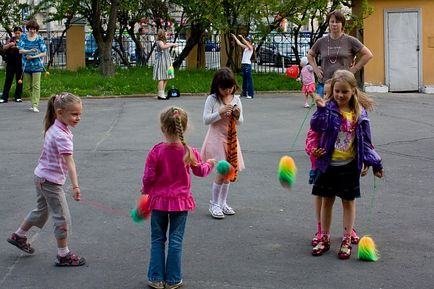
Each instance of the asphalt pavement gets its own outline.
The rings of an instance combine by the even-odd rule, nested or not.
[[[229,202],[237,214],[218,221],[209,217],[208,206],[213,175],[206,178],[193,177],[192,188],[197,204],[196,210],[189,214],[184,243],[183,266],[184,288],[193,289],[361,288],[433,288],[434,280],[434,222],[434,177],[434,95],[389,93],[374,95],[379,107],[370,114],[373,142],[384,161],[385,179],[375,181],[371,172],[362,179],[362,197],[357,202],[356,228],[361,236],[371,234],[382,256],[376,263],[357,260],[357,245],[350,260],[342,261],[337,258],[342,230],[342,207],[339,201],[335,202],[331,251],[320,257],[311,256],[310,240],[316,230],[313,201],[308,183],[309,160],[303,149],[310,115],[315,111],[303,108],[303,98],[301,93],[274,93],[259,94],[252,100],[242,99],[245,122],[238,131],[246,167],[230,190]],[[138,224],[132,222],[129,213],[139,193],[145,156],[151,147],[162,140],[158,120],[160,111],[167,106],[181,106],[189,112],[190,128],[185,138],[190,145],[200,148],[207,129],[202,122],[204,95],[159,101],[152,98],[125,98],[85,99],[81,124],[73,130],[76,161],[83,201],[77,203],[68,195],[73,224],[69,247],[87,259],[88,265],[77,268],[58,268],[54,266],[56,248],[51,219],[42,230],[32,229],[29,236],[36,253],[29,256],[7,243],[6,238],[15,231],[24,217],[35,205],[35,191],[32,180],[43,141],[42,130],[46,101],[42,101],[40,114],[26,111],[30,102],[0,104],[0,230],[2,237],[0,244],[0,289],[49,289],[96,288],[115,289],[146,288],[146,271],[149,259],[150,226],[148,221]],[[285,155],[293,156],[298,167],[297,182],[290,192],[282,188],[276,179],[278,160]]]

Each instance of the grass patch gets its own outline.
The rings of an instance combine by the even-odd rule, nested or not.
[[[156,95],[157,87],[157,82],[152,80],[152,68],[147,68],[133,67],[128,69],[117,69],[115,77],[102,77],[97,68],[88,68],[82,69],[76,72],[67,71],[62,69],[51,69],[49,77],[42,77],[41,84],[41,97],[46,97],[66,90],[79,96],[108,96],[131,95]],[[208,93],[210,89],[210,85],[215,71],[205,70],[181,70],[175,72],[175,79],[169,81],[168,88],[174,86],[178,88],[181,93]],[[300,90],[300,84],[293,79],[288,78],[284,74],[272,73],[254,73],[253,77],[255,92],[268,91],[279,91]],[[5,76],[5,71],[3,68],[0,72],[0,84],[3,85]],[[236,75],[239,86],[242,86],[242,76],[240,73]],[[28,97],[29,95],[24,86],[24,97]],[[12,86],[12,92],[16,89]]]

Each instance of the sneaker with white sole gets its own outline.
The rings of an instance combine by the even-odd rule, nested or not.
[[[33,112],[38,113],[39,113],[39,109],[37,107],[33,107],[33,110],[32,108]]]
[[[165,285],[163,281],[148,281],[148,286],[152,288],[159,289],[164,289],[165,287]]]
[[[304,108],[310,108],[310,105],[307,103],[305,103],[304,106]]]
[[[221,207],[214,203],[213,204],[210,200],[210,204],[209,211],[212,217],[218,219],[223,219],[225,217],[223,212],[221,208]]]
[[[236,212],[232,209],[234,208],[232,208],[226,204],[224,206],[223,204],[222,211],[224,215],[234,215],[235,213]]]
[[[249,99],[253,99],[255,97],[247,95],[246,98]]]
[[[182,280],[174,284],[166,284],[166,285],[165,289],[175,289],[179,288],[183,286],[183,282]]]

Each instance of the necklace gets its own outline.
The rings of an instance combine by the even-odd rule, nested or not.
[[[327,39],[328,39],[328,48],[327,46],[328,53],[328,57],[329,61],[331,64],[335,64],[337,61],[338,57],[341,47],[341,42],[343,35],[339,37],[339,39],[336,55],[333,61],[331,57],[330,56],[330,37],[331,39],[330,34]]]

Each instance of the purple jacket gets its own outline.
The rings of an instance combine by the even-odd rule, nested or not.
[[[319,145],[319,147],[325,149],[325,154],[320,158],[316,160],[316,166],[320,171],[325,172],[330,163],[336,140],[341,125],[342,119],[339,109],[335,101],[333,100],[327,103],[325,107],[318,107],[311,120],[311,126],[312,130],[321,134]],[[361,114],[357,122],[356,130],[357,156],[358,170],[361,171],[363,162],[368,166],[372,166],[375,173],[376,172],[382,169],[381,158],[377,153],[374,148],[371,141],[371,135],[369,121],[367,112],[362,108]]]

